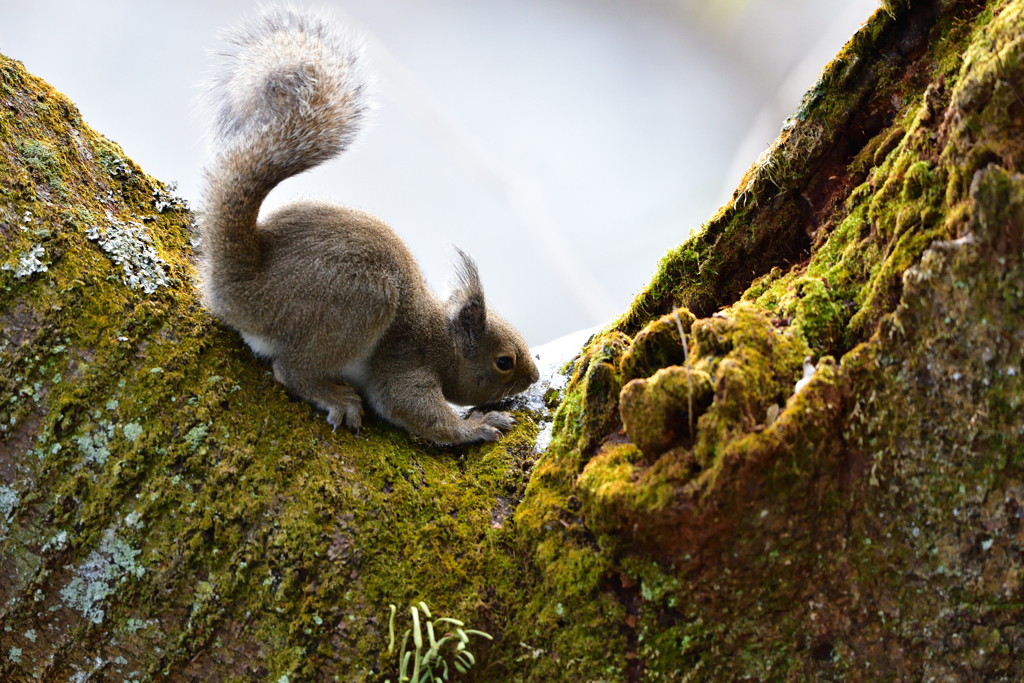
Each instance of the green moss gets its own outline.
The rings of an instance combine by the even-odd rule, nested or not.
[[[496,635],[481,651],[477,680],[897,680],[1020,678],[1021,575],[1016,511],[1024,507],[1023,357],[1024,281],[1022,143],[1018,135],[1023,4],[1016,0],[986,9],[962,3],[918,4],[874,16],[827,68],[776,145],[751,171],[729,205],[661,262],[656,276],[613,329],[594,338],[573,365],[548,448],[533,468],[532,417],[521,411],[519,428],[499,444],[440,450],[372,420],[360,439],[332,431],[308,404],[290,401],[265,368],[203,312],[191,287],[188,215],[116,147],[85,127],[72,106],[9,59],[0,59],[0,135],[46,145],[70,196],[66,202],[18,147],[0,146],[0,223],[31,213],[33,234],[0,228],[6,254],[44,246],[49,268],[22,278],[0,271],[0,396],[0,453],[18,453],[17,469],[0,471],[2,625],[2,679],[68,678],[104,660],[104,675],[147,679],[376,681],[397,675],[387,645],[386,605],[426,602]],[[696,443],[674,438],[645,452],[619,405],[623,386],[636,379],[664,422],[681,412],[680,344],[671,311],[681,304],[693,369],[715,393],[697,423]],[[169,282],[150,291],[132,289],[99,243],[88,238],[109,207],[116,222],[145,224]],[[818,361],[808,384],[795,391],[807,355]]]
[[[910,5],[910,0],[881,0],[880,4],[883,10],[891,16],[896,17],[901,12],[906,10]]]
[[[651,323],[639,332],[623,354],[620,363],[620,372],[623,385],[633,379],[651,377],[657,370],[673,365],[680,365],[685,362],[686,351],[683,347],[679,330],[682,329],[684,334],[688,334],[696,316],[684,309],[679,309]]]
[[[585,453],[597,446],[597,440],[618,422],[618,395],[621,384],[619,368],[621,356],[631,341],[625,335],[613,331],[604,337],[579,359],[568,388],[568,392],[580,394],[582,401],[581,410],[571,416],[567,411],[556,412],[555,425],[562,432],[570,419],[574,425],[564,433],[575,435],[581,453]]]
[[[615,675],[635,680],[716,680],[745,677],[769,680],[923,679],[968,671],[977,676],[1020,675],[1005,628],[1019,619],[1020,604],[1000,591],[1020,592],[1015,542],[985,529],[1017,505],[1022,469],[1019,372],[1020,264],[1024,257],[1016,179],[993,170],[977,175],[993,162],[1019,173],[1021,160],[1012,88],[999,84],[997,64],[981,50],[987,25],[1008,74],[1020,74],[1019,47],[1012,40],[1023,14],[1020,2],[968,19],[939,15],[923,66],[946,83],[908,87],[880,68],[876,87],[910,105],[849,162],[850,189],[814,240],[806,259],[788,268],[772,262],[772,254],[740,262],[757,276],[742,297],[726,286],[713,296],[744,300],[709,319],[708,284],[734,270],[725,251],[747,249],[758,232],[759,187],[780,191],[799,183],[799,160],[813,156],[813,142],[788,161],[766,157],[747,179],[748,202],[722,211],[691,240],[667,255],[648,290],[641,294],[619,324],[631,334],[679,303],[694,304],[694,366],[715,379],[715,399],[698,424],[698,446],[678,445],[652,460],[631,440],[610,434],[574,481],[562,468],[572,462],[573,442],[556,439],[540,463],[519,513],[524,520],[547,520],[528,529],[571,553],[588,547],[607,569],[595,597],[613,594],[628,613],[589,624],[623,639]],[[664,361],[634,362],[671,347],[644,329],[623,354],[623,378],[648,376]],[[843,101],[829,99],[829,84],[857,82],[837,61],[794,119],[793,130]],[[844,60],[870,64],[889,20],[877,17],[846,49]],[[559,636],[588,617],[543,630],[562,656],[585,658],[599,646],[592,639],[568,640]],[[793,394],[803,354],[819,359],[810,384]],[[967,637],[953,614],[971,614],[985,625]],[[568,675],[551,663],[532,667],[530,680]],[[584,411],[580,394],[569,391],[559,412],[569,415]],[[965,662],[959,652],[976,645],[990,654]],[[551,578],[540,588],[549,602],[561,601]],[[893,13],[899,23],[920,9],[904,8]],[[774,155],[791,143],[792,133],[777,143]],[[989,554],[1003,542],[1008,554]]]
[[[635,379],[625,386],[620,395],[620,413],[626,434],[647,456],[656,457],[666,450],[674,443],[691,436],[695,421],[710,405],[715,393],[711,378],[707,373],[678,366],[671,366],[660,370],[648,379]]]
[[[60,171],[54,151],[43,141],[30,140],[17,144],[25,164],[29,170],[42,176],[51,184],[60,177]]]
[[[0,146],[3,216],[28,218],[39,234],[0,228],[5,252],[19,253],[41,239],[50,268],[21,279],[4,270],[1,283],[0,393],[16,398],[0,406],[0,440],[18,460],[3,485],[12,510],[4,510],[0,594],[6,606],[0,645],[21,649],[19,661],[0,661],[0,679],[70,677],[102,658],[133,680],[195,675],[208,679],[247,680],[253,672],[270,680],[378,680],[386,638],[379,616],[388,603],[426,599],[443,611],[488,628],[523,599],[521,558],[512,551],[510,514],[522,493],[533,456],[531,415],[520,413],[520,426],[499,445],[441,449],[426,447],[385,424],[371,420],[360,439],[336,433],[306,403],[292,403],[263,366],[202,310],[192,286],[189,216],[160,183],[143,174],[118,147],[83,125],[66,101],[11,60],[0,58],[5,86],[1,119],[6,141],[33,141],[20,147]],[[54,192],[49,174],[64,180],[68,198]],[[160,269],[158,286],[146,286],[145,273]],[[35,641],[23,635],[31,621]],[[48,654],[60,647],[57,664]]]
[[[722,450],[736,436],[763,424],[770,405],[783,405],[790,394],[808,350],[802,339],[789,331],[777,332],[771,322],[749,305],[742,304],[733,311],[731,318],[721,318],[706,327],[701,320],[696,325],[698,360],[694,366],[699,370],[705,368],[714,377],[715,399],[711,407],[698,421],[698,435],[695,453],[700,464],[705,467],[711,467]]]

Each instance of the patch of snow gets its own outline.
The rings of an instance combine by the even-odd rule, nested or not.
[[[592,336],[602,330],[604,325],[577,331],[530,350],[541,377],[523,395],[528,408],[536,412],[542,417],[541,430],[537,437],[535,451],[542,452],[551,442],[553,425],[550,419],[544,397],[551,388],[560,391],[565,387],[568,378],[561,372],[566,364],[573,359]]]
[[[603,329],[605,324],[594,327],[578,331],[531,349],[531,353],[540,373],[540,379],[524,393],[531,398],[531,407],[539,410],[544,408],[543,396],[549,388],[563,389],[568,379],[561,371],[563,367],[579,353],[582,348],[591,337]],[[533,404],[533,399],[539,403],[539,408]]]
[[[816,370],[816,366],[811,362],[811,358],[809,356],[804,359],[803,368],[803,378],[796,382],[794,389],[794,394],[799,393],[811,380]]]
[[[542,423],[542,427],[536,438],[535,445],[535,451],[539,453],[545,451],[550,444],[553,436],[553,422],[549,420]]]

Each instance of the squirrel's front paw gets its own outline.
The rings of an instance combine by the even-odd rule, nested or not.
[[[496,442],[501,438],[502,434],[499,430],[488,425],[481,424],[474,428],[472,433],[474,437],[469,440],[472,441],[483,441]]]
[[[514,426],[516,422],[514,417],[509,412],[492,411],[483,416],[483,423],[497,428],[503,431],[507,430]]]
[[[502,432],[511,428],[515,423],[515,419],[511,414],[506,412],[494,411],[484,414],[477,411],[472,413],[467,419],[471,421],[479,424],[475,431],[477,437],[482,440],[491,441],[496,441],[500,439]]]

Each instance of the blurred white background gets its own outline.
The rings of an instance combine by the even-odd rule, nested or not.
[[[371,125],[347,156],[282,185],[268,199],[271,207],[303,193],[367,209],[386,220],[409,244],[429,282],[439,291],[447,284],[452,243],[464,248],[478,260],[490,305],[502,312],[535,345],[612,318],[646,284],[663,252],[683,240],[727,200],[743,172],[773,138],[827,62],[877,7],[877,0],[338,0],[309,4],[327,9],[366,37],[370,70],[377,75],[377,107]],[[116,142],[152,176],[179,183],[179,194],[196,204],[205,149],[204,122],[195,98],[219,29],[231,25],[258,5],[252,0],[0,0],[0,52],[17,59],[76,102],[88,124]]]

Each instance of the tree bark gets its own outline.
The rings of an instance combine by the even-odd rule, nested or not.
[[[728,205],[660,263],[657,275],[615,325],[591,340],[567,369],[550,446],[538,457],[533,446],[542,415],[520,407],[520,425],[499,444],[439,449],[372,419],[361,437],[330,431],[321,414],[287,395],[237,338],[210,319],[195,295],[188,208],[83,122],[74,106],[11,59],[0,57],[0,531],[0,680],[397,681],[400,657],[388,652],[390,603],[399,606],[398,639],[418,601],[494,636],[470,641],[477,663],[463,681],[1021,680],[1024,644],[1024,208],[1024,0],[886,3],[825,70],[770,150],[754,165]]]

